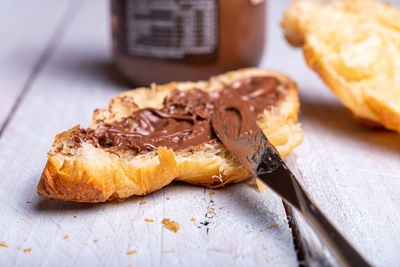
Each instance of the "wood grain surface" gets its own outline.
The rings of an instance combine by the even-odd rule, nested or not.
[[[70,12],[72,1],[68,0],[53,1],[49,0],[27,1],[25,2],[21,1],[5,0],[0,2],[0,17],[1,17],[0,30],[1,37],[0,56],[0,133],[4,128],[10,117],[9,115],[15,111],[21,99],[40,69],[40,67],[48,58],[59,34],[67,20],[67,16]]]
[[[114,202],[97,205],[70,203],[44,199],[37,196],[36,186],[46,160],[46,155],[56,134],[79,123],[88,126],[94,108],[105,106],[110,98],[129,88],[112,68],[109,47],[108,0],[55,1],[44,0],[30,1],[2,0],[0,4],[0,32],[3,37],[0,45],[0,242],[4,241],[7,247],[0,245],[0,266],[149,266],[297,266],[298,262],[285,212],[280,199],[269,190],[261,194],[253,188],[251,181],[212,191],[199,187],[176,183],[145,197],[134,197],[124,202]],[[305,65],[300,51],[287,46],[278,25],[281,14],[290,1],[269,1],[269,17],[268,48],[261,66],[279,70],[291,76],[298,84],[301,91],[301,121],[305,137],[303,144],[290,156],[288,162],[315,201],[333,222],[370,262],[377,266],[400,266],[398,247],[400,240],[400,136],[390,132],[369,130],[356,125],[331,93]],[[302,233],[317,257],[327,257],[306,225],[302,223]],[[180,228],[177,233],[166,230],[161,222],[165,217],[180,223]]]

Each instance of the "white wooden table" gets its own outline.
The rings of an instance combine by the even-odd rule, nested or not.
[[[124,202],[92,205],[72,203],[43,199],[37,196],[36,187],[54,135],[79,123],[88,126],[93,108],[105,106],[110,98],[127,89],[111,68],[109,48],[108,2],[104,0],[39,0],[33,1],[1,0],[0,6],[0,149],[0,238],[8,247],[0,246],[0,266],[129,266],[260,266],[298,266],[291,233],[281,201],[269,189],[260,195],[248,182],[213,191],[183,184],[174,184],[145,197],[132,198]],[[270,1],[269,15],[268,48],[261,66],[280,70],[297,80],[301,92],[301,120],[305,137],[303,144],[293,152],[288,161],[314,199],[334,223],[371,263],[378,266],[400,266],[400,135],[383,131],[373,131],[357,126],[330,92],[305,65],[300,51],[291,48],[287,45],[277,24],[283,11],[289,1]],[[161,223],[162,218],[170,218],[182,225],[177,234],[167,230]],[[144,222],[145,217],[155,222]],[[137,254],[127,255],[133,249]]]

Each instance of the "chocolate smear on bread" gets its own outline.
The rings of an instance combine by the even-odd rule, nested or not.
[[[80,129],[74,130],[71,137],[75,148],[81,147],[82,142],[87,142],[97,147],[101,147],[109,151],[118,151],[135,150],[139,155],[156,150],[160,145],[178,151],[191,148],[206,143],[212,143],[218,140],[211,126],[211,115],[215,106],[219,103],[234,100],[238,109],[242,110],[243,116],[254,119],[265,110],[269,109],[285,95],[279,89],[280,81],[273,77],[250,77],[235,82],[226,86],[222,91],[208,92],[198,89],[184,92],[174,89],[171,94],[164,99],[164,103],[162,109],[150,108],[144,108],[136,111],[131,115],[120,120],[110,123],[101,122],[96,129]]]

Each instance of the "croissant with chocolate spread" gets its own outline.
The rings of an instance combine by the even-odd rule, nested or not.
[[[284,14],[282,25],[286,37],[290,44],[303,48],[304,57],[309,67],[317,73],[359,123],[372,127],[381,126],[400,133],[400,11],[389,4],[371,0],[333,0],[325,1],[305,0],[303,1],[294,1]]]
[[[52,149],[48,153],[48,160],[38,186],[39,196],[70,201],[89,202],[101,202],[113,199],[122,199],[135,195],[144,195],[162,188],[175,180],[213,188],[223,186],[230,183],[237,183],[250,178],[250,174],[238,162],[216,137],[211,126],[211,115],[217,99],[227,96],[236,98],[251,112],[250,116],[256,120],[258,124],[284,158],[304,139],[297,121],[299,106],[297,86],[287,77],[277,72],[250,68],[230,72],[212,78],[208,81],[190,82],[174,82],[125,92],[111,100],[108,108],[94,111],[92,124],[86,130],[77,126],[56,136]]]

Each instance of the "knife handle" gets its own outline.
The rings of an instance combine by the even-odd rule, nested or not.
[[[313,202],[296,179],[294,177],[295,183],[295,189],[298,196],[299,197],[300,211],[328,247],[337,260],[344,266],[371,266],[342,235],[333,225]]]

